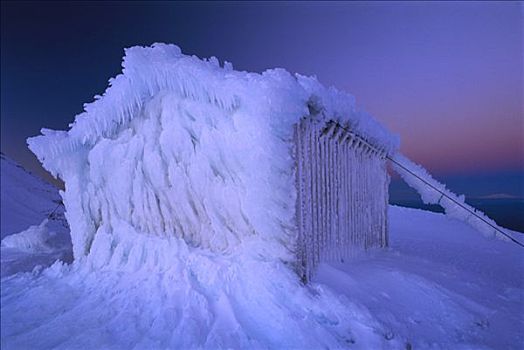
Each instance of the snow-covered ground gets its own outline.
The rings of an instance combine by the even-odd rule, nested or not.
[[[248,259],[242,254],[219,256],[197,248],[190,248],[179,241],[148,237],[143,252],[132,251],[115,266],[95,268],[95,262],[68,264],[57,263],[48,269],[34,265],[49,265],[53,253],[65,247],[53,244],[53,236],[65,237],[64,231],[57,232],[59,225],[50,224],[51,228],[33,227],[18,239],[4,240],[2,250],[1,311],[1,349],[137,348],[150,349],[173,348],[339,348],[372,349],[387,348],[524,349],[524,249],[512,243],[481,236],[471,227],[440,214],[392,206],[389,211],[390,249],[369,251],[341,264],[322,264],[312,284],[304,288],[289,267],[272,260]],[[44,185],[49,191],[43,191],[38,181],[2,157],[2,237],[41,223],[57,198],[57,191]],[[155,262],[150,265],[141,265],[140,261]]]
[[[376,319],[388,329],[388,337],[400,338],[403,343],[412,344],[416,348],[524,349],[524,249],[513,243],[481,237],[470,226],[440,214],[414,209],[392,206],[389,213],[390,227],[390,250],[377,251],[350,262],[343,264],[321,266],[316,282],[327,286],[364,306]],[[523,235],[513,233],[518,237]]]

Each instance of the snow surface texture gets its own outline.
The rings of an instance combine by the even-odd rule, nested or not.
[[[459,196],[447,189],[445,185],[436,180],[421,166],[411,161],[400,153],[396,153],[392,158],[392,165],[396,172],[401,175],[405,182],[419,193],[422,199],[425,204],[435,204],[440,205],[448,216],[466,222],[480,232],[487,236],[494,236],[501,239],[507,240],[508,238],[501,234],[498,230],[510,235],[510,231],[499,226],[495,222],[480,211],[468,205],[465,201],[465,195]]]
[[[336,121],[349,127],[380,149],[390,153],[398,148],[398,139],[391,135],[372,118],[356,110],[353,97],[333,89],[326,89],[313,78],[292,75],[281,69],[269,70],[261,74],[234,71],[230,63],[220,67],[217,59],[202,60],[182,54],[178,46],[157,44],[150,47],[134,47],[126,50],[122,74],[111,80],[106,93],[96,101],[85,106],[85,112],[77,116],[69,131],[42,130],[43,136],[28,139],[29,146],[50,172],[61,177],[66,184],[66,191],[62,193],[70,225],[75,259],[83,259],[94,247],[110,249],[107,254],[118,253],[120,242],[133,233],[183,239],[190,245],[228,253],[251,241],[251,254],[292,261],[296,238],[293,142],[293,126],[314,109],[317,118]]]
[[[68,262],[72,261],[71,244],[67,223],[64,217],[64,209],[60,202],[58,189],[28,172],[15,162],[2,154],[1,159],[1,204],[0,208],[1,224],[1,276],[6,276],[14,273],[33,270],[37,265],[41,267],[49,266],[58,259]]]
[[[183,240],[166,246],[164,238],[150,236],[143,250],[174,263],[161,271],[139,263],[139,253],[133,253],[121,267],[135,273],[123,273],[107,267],[92,270],[85,264],[55,265],[46,270],[16,275],[2,279],[0,327],[2,349],[77,349],[242,348],[300,348],[407,349],[523,349],[524,265],[522,249],[514,244],[481,236],[469,226],[440,214],[405,208],[389,207],[390,248],[377,250],[342,264],[321,264],[317,275],[307,287],[300,286],[293,272],[275,261],[255,262],[239,254],[227,257],[188,247]],[[144,237],[129,236],[127,244]]]

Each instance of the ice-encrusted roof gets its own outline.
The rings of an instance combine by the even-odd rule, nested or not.
[[[184,55],[178,46],[169,44],[155,44],[149,47],[132,47],[125,50],[122,74],[109,80],[109,87],[102,96],[95,96],[95,101],[84,105],[84,112],[76,116],[68,131],[56,131],[42,128],[42,136],[28,139],[29,146],[42,160],[66,152],[70,152],[80,146],[94,145],[100,138],[109,137],[136,116],[144,104],[157,94],[163,92],[175,93],[189,99],[213,104],[233,114],[244,103],[281,104],[280,109],[286,109],[285,104],[307,103],[314,105],[321,118],[338,121],[347,126],[374,145],[390,153],[398,148],[399,140],[397,136],[393,135],[371,116],[356,109],[354,98],[347,93],[323,86],[314,77],[307,77],[297,74],[293,76],[283,69],[269,70],[261,74],[235,71],[230,63],[225,62],[222,68],[215,57],[202,60],[195,56]],[[262,86],[266,89],[296,89],[298,93],[273,101],[266,96],[250,96],[249,102],[243,100],[243,96],[250,93],[250,89],[254,86]],[[292,116],[298,121],[303,115]],[[304,101],[296,101],[298,95]]]

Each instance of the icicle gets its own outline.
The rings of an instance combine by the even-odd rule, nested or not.
[[[331,140],[333,133],[325,139],[326,149],[326,153],[323,160],[326,177],[326,181],[325,186],[326,186],[325,209],[326,216],[325,219],[326,224],[325,231],[323,237],[325,249],[329,249],[328,243],[332,228],[331,217],[333,210],[331,204],[333,194],[332,189],[333,184],[332,173],[333,166],[331,157],[333,150],[332,151]],[[329,260],[329,254],[327,254],[327,260]],[[325,252],[328,253],[328,251]]]
[[[349,147],[349,143],[346,141],[343,145],[345,154],[344,157],[344,168],[345,186],[344,184],[345,192],[345,196],[344,200],[346,207],[345,221],[344,230],[344,240],[343,259],[346,260],[349,256],[349,248],[351,244],[350,239],[350,209],[352,205],[350,195],[350,170],[349,166],[350,160]]]
[[[346,229],[347,225],[346,221],[347,217],[347,194],[346,190],[347,172],[345,171],[346,159],[346,152],[345,141],[347,138],[347,132],[341,141],[340,146],[340,158],[341,180],[341,195],[340,199],[341,209],[341,217],[339,229],[339,234],[340,239],[338,248],[339,250],[338,261],[342,261],[345,257],[343,248],[344,249],[346,245]]]
[[[340,222],[342,215],[342,207],[340,201],[342,197],[341,184],[341,163],[340,154],[341,150],[340,147],[341,143],[340,142],[343,136],[342,133],[334,142],[335,149],[336,179],[336,186],[335,205],[336,211],[335,224],[335,228],[334,236],[332,242],[333,255],[332,257],[333,261],[340,261],[339,255],[340,239],[340,231],[341,227]]]
[[[296,174],[295,185],[297,189],[297,200],[295,209],[295,213],[297,222],[297,228],[298,232],[297,239],[297,250],[298,262],[299,274],[302,278],[304,274],[303,267],[304,269],[303,253],[303,230],[302,221],[303,213],[302,209],[303,193],[303,188],[302,181],[303,177],[302,170],[303,162],[301,157],[303,152],[301,148],[302,144],[301,139],[301,131],[300,133],[301,124],[297,124],[294,128],[295,157],[296,165],[297,165]]]
[[[327,170],[325,160],[326,155],[328,154],[328,150],[326,146],[326,141],[329,137],[329,133],[324,136],[321,135],[318,142],[319,142],[320,153],[317,159],[320,168],[318,184],[320,189],[319,194],[320,199],[318,204],[319,206],[319,216],[320,225],[318,234],[319,236],[319,259],[324,260],[323,254],[325,249],[325,235],[327,227],[326,216],[326,209],[326,187],[328,180],[327,175]]]
[[[325,182],[326,190],[326,195],[324,204],[325,208],[326,215],[325,220],[325,229],[322,235],[322,240],[324,248],[325,249],[327,248],[325,246],[326,241],[329,236],[331,228],[329,213],[331,214],[330,201],[332,194],[328,191],[330,191],[330,186],[332,181],[331,176],[331,162],[329,157],[331,152],[329,142],[326,142],[326,150],[327,150],[325,158],[322,161],[325,169],[326,175],[326,184]],[[326,249],[324,250],[326,261],[328,258]]]
[[[314,169],[313,165],[315,160],[313,156],[313,132],[311,122],[312,121],[308,120],[306,126],[307,126],[306,130],[308,149],[309,170],[308,175],[308,198],[307,196],[309,212],[308,213],[308,225],[307,229],[308,237],[308,245],[307,243],[308,251],[308,278],[310,278],[314,267],[315,258],[314,257],[315,250],[314,243],[314,228],[313,224],[314,216],[313,217],[314,209],[313,195],[314,181],[313,175]]]
[[[325,136],[330,137],[332,136],[334,131],[337,127],[337,124],[333,122],[330,122],[325,132]]]

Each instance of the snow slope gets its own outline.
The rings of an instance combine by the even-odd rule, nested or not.
[[[129,252],[127,260],[115,261],[113,268],[89,269],[87,264],[55,265],[46,270],[16,275],[2,279],[1,310],[1,344],[3,349],[133,348],[140,349],[183,348],[326,348],[385,349],[425,348],[446,349],[520,349],[524,347],[524,250],[512,243],[484,237],[465,224],[442,215],[413,209],[390,207],[390,249],[370,251],[342,264],[322,265],[316,278],[309,287],[302,287],[290,269],[271,260],[255,262],[240,255],[225,257],[190,248],[174,241],[166,249],[164,239],[158,247],[153,236],[143,252]],[[168,260],[173,264],[160,269],[138,264],[146,253],[156,255],[156,261]]]
[[[2,153],[0,159],[1,199],[0,214],[1,218],[0,235],[2,240],[1,247],[1,275],[5,276],[22,271],[31,271],[36,265],[49,266],[57,259],[71,261],[71,246],[68,226],[64,216],[64,209],[57,188],[33,175]]]
[[[27,228],[31,225],[40,224],[56,207],[61,200],[57,188],[26,171],[18,164],[1,153],[0,158],[1,183],[0,200],[1,209],[0,234],[1,239],[8,235],[19,232]],[[63,213],[63,208],[59,208],[58,213]]]

